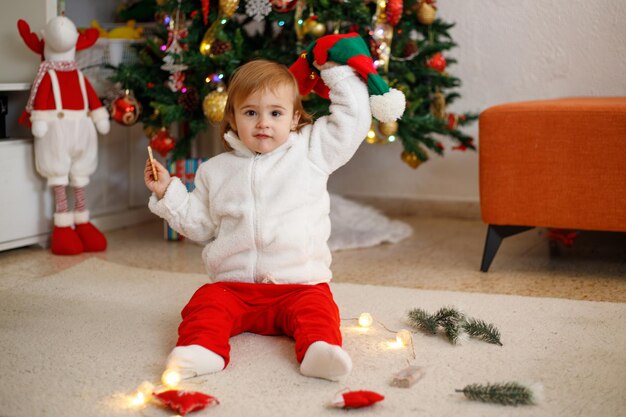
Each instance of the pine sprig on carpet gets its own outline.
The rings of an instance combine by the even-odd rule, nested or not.
[[[456,344],[464,340],[469,336],[477,338],[490,343],[502,346],[499,330],[492,324],[487,323],[482,320],[467,317],[462,313],[453,307],[443,307],[438,310],[432,315],[420,308],[414,308],[408,312],[408,320],[410,325],[415,328],[435,335],[440,329],[452,344]]]
[[[515,382],[508,382],[499,384],[489,384],[484,385],[478,384],[471,384],[460,390],[456,390],[456,392],[461,392],[469,399],[484,402],[515,406],[520,405],[528,405],[536,403],[536,398],[531,389],[525,386]]]
[[[415,308],[408,312],[409,321],[412,326],[421,330],[436,334],[438,325],[436,319],[424,310],[419,308]]]
[[[466,338],[463,332],[463,324],[465,320],[464,315],[453,307],[442,307],[433,316],[433,318],[439,326],[443,328],[444,332],[450,343],[455,344]]]
[[[502,346],[500,339],[500,332],[493,324],[487,323],[482,320],[469,318],[463,325],[463,328],[466,333],[472,337],[476,337],[489,343],[496,344]]]
[[[457,310],[453,307],[443,307],[438,310],[433,316],[434,320],[438,323],[442,324],[446,322],[458,322],[464,319],[464,315]]]

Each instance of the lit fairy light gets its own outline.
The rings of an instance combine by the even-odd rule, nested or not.
[[[402,329],[396,333],[395,339],[387,341],[387,346],[391,349],[400,349],[409,346],[411,346],[412,342],[412,335],[408,330]]]
[[[394,135],[390,135],[388,138],[388,142],[395,142],[396,138]]]
[[[185,87],[184,86],[181,90],[182,93],[186,93],[187,92],[187,88]]]
[[[283,26],[285,25],[285,21],[279,21],[278,24],[281,28]]]
[[[128,402],[131,407],[138,408],[143,406],[147,404],[151,397],[154,390],[154,385],[147,381],[145,381],[141,384],[140,384],[133,396],[128,397]]]
[[[130,405],[133,407],[138,407],[142,406],[146,403],[146,399],[145,395],[141,392],[137,392],[135,395],[130,398]]]
[[[166,370],[162,375],[162,382],[167,386],[172,388],[177,386],[180,382],[181,380],[181,376],[177,371],[173,370]]]
[[[163,44],[162,46],[161,44],[160,50],[164,52],[165,50],[166,52],[167,46],[168,45]]]
[[[402,345],[403,346],[408,346],[410,345],[412,341],[412,337],[411,332],[405,329],[401,329],[403,330],[399,330],[396,334],[396,342]]]
[[[358,322],[359,326],[363,327],[364,328],[368,328],[372,325],[373,321],[373,317],[369,313],[365,312],[359,316]]]

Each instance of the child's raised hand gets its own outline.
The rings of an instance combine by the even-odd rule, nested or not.
[[[158,180],[155,180],[153,176],[152,166],[148,158],[144,169],[144,181],[147,187],[150,191],[154,192],[157,198],[161,199],[165,193],[168,186],[171,180],[170,174],[169,173],[162,164],[160,164],[157,160],[153,160],[155,169],[156,169],[157,173]]]

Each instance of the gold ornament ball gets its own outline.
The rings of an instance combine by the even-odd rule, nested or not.
[[[303,22],[302,27],[304,33],[306,34],[310,34],[313,28],[316,24],[316,19],[313,19],[309,17]]]
[[[208,94],[207,94],[203,101],[203,111],[206,118],[212,122],[221,122],[224,117],[224,112],[226,104],[227,98],[227,91],[214,91]]]
[[[440,92],[436,92],[432,97],[430,109],[432,115],[442,120],[445,116],[446,109],[445,96]]]
[[[314,23],[316,24],[311,25],[309,32],[309,33],[315,37],[321,37],[325,35],[326,31],[326,26],[319,22]]]
[[[232,17],[235,13],[239,5],[239,0],[220,0],[219,3],[219,7],[223,14],[228,18]]]
[[[402,151],[401,158],[403,162],[404,162],[412,168],[415,169],[420,165],[422,161],[413,153],[410,153],[406,151]]]
[[[383,122],[379,123],[379,130],[383,135],[388,136],[394,135],[397,133],[398,129],[398,124],[395,120],[391,122]]]
[[[432,6],[426,2],[422,2],[418,8],[417,17],[419,22],[425,25],[431,25],[435,21],[436,17],[436,9]]]
[[[308,17],[302,25],[302,29],[304,34],[309,34],[315,37],[319,37],[323,36],[326,32],[326,25],[322,23],[315,17]]]

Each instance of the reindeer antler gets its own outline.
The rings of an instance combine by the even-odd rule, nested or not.
[[[76,52],[91,47],[98,39],[100,35],[99,31],[95,28],[89,28],[81,32],[77,41],[76,48]]]
[[[42,55],[44,50],[44,41],[38,37],[36,33],[31,32],[29,24],[23,19],[19,19],[17,23],[19,33],[25,43],[31,50],[37,54]]]

